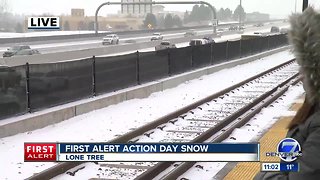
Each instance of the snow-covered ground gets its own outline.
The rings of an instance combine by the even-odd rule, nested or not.
[[[132,128],[138,127],[177,109],[182,107],[241,81],[293,58],[293,55],[288,51],[284,51],[247,64],[237,66],[229,69],[225,69],[210,75],[204,76],[198,79],[186,82],[175,88],[155,93],[144,99],[135,99],[124,102],[72,118],[66,121],[37,130],[31,132],[23,133],[13,136],[0,139],[0,166],[7,170],[0,172],[0,179],[23,179],[54,165],[54,163],[46,163],[24,162],[23,145],[24,142],[105,142],[114,138],[118,135],[126,133]],[[83,179],[78,176],[76,179]]]

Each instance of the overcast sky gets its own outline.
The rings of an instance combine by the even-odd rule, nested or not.
[[[0,0],[1,1],[6,1],[8,5],[10,11],[16,14],[23,14],[27,15],[32,14],[38,14],[49,13],[57,15],[64,14],[70,14],[70,8],[81,8],[85,9],[85,15],[90,16],[94,15],[96,8],[102,3],[108,1],[104,0]],[[301,12],[302,0],[242,0],[242,4],[246,12],[252,12],[257,11],[270,14],[274,16],[286,16],[290,14],[295,11],[295,1],[297,1],[297,12]],[[229,8],[233,11],[237,6],[240,2],[240,0],[204,0],[210,3],[218,9],[222,8]],[[175,11],[180,11],[191,10],[192,5],[166,5],[164,10]],[[117,13],[120,9],[120,5],[112,5],[114,6],[103,7],[98,14],[103,16],[107,14],[113,13]],[[312,4],[318,8],[320,4],[317,0],[309,0],[309,4]],[[120,2],[120,0],[108,0],[113,1]],[[164,0],[157,0],[158,3]]]

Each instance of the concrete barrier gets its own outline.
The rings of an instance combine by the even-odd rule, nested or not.
[[[126,92],[121,92],[123,93],[119,93],[112,95],[110,95],[104,98],[98,97],[93,98],[86,102],[80,103],[79,102],[76,106],[75,104],[75,116],[76,116],[87,113],[94,110],[100,109],[106,107],[110,105],[116,104],[124,101],[127,100],[127,96]],[[95,99],[97,100],[92,100]]]
[[[88,99],[77,101],[57,107],[50,108],[48,109],[30,114],[10,118],[0,121],[0,138],[14,135],[20,133],[26,132],[45,127],[49,125],[54,124],[91,111],[99,109],[128,100],[138,98],[145,98],[155,92],[162,91],[166,89],[173,88],[186,81],[198,78],[204,75],[208,75],[223,69],[228,68],[247,63],[272,54],[283,51],[290,47],[286,46],[248,57],[236,60],[195,70],[174,76],[155,81],[141,85],[125,89],[115,92]]]

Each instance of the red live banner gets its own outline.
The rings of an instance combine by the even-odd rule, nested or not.
[[[56,161],[57,157],[56,152],[57,154],[57,144],[53,143],[25,143],[24,146],[24,161],[38,161],[36,162],[43,161]]]

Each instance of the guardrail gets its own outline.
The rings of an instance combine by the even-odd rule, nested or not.
[[[275,36],[259,37],[254,39],[230,41],[199,46],[191,46],[173,49],[167,49],[159,51],[143,52],[139,52],[118,56],[85,58],[80,60],[55,63],[41,64],[28,64],[12,67],[0,67],[0,119],[20,114],[37,111],[43,109],[94,96],[163,78],[206,66],[223,62],[257,53],[282,46],[287,44],[286,34],[273,35]]]

